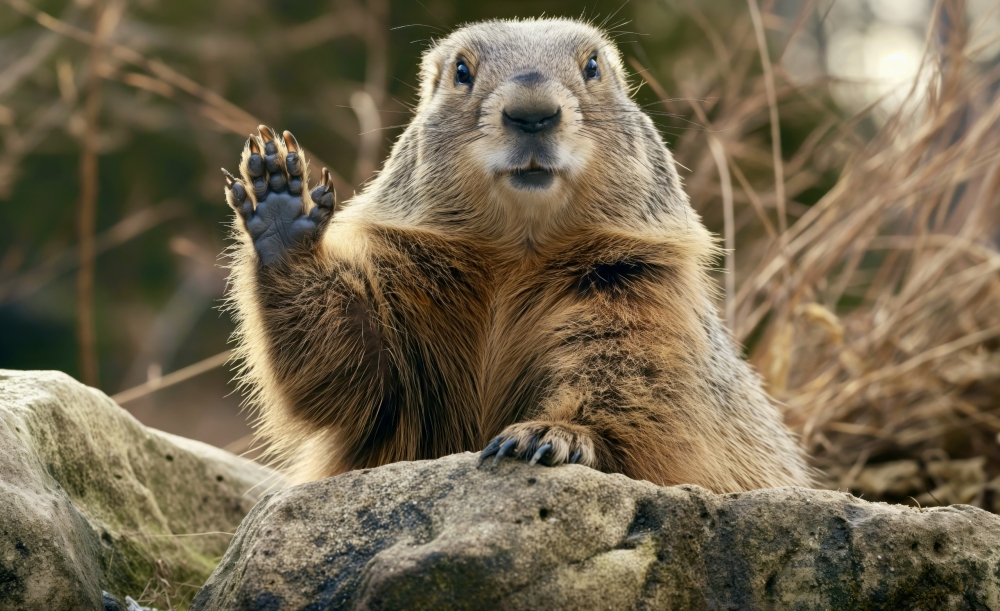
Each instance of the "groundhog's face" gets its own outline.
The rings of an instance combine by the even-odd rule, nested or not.
[[[433,165],[435,184],[458,180],[464,193],[474,190],[529,207],[568,200],[566,196],[586,186],[590,173],[608,171],[610,156],[627,155],[637,109],[630,99],[617,49],[598,29],[572,20],[533,20],[512,22],[487,22],[464,27],[440,42],[424,56],[420,106],[418,113],[425,156],[439,161]]]

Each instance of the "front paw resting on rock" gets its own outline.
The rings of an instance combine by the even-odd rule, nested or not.
[[[308,249],[315,245],[335,210],[335,197],[329,172],[324,167],[322,182],[310,195],[306,194],[308,178],[306,165],[300,154],[300,148],[291,132],[285,131],[282,140],[278,140],[271,129],[262,125],[259,129],[259,136],[251,136],[245,146],[240,167],[242,180],[227,173],[227,200],[239,215],[261,261],[267,267],[284,261],[289,252]]]
[[[493,439],[480,455],[480,464],[492,455],[494,465],[505,456],[527,461],[531,464],[540,464],[552,466],[568,463],[575,463],[596,468],[596,455],[589,431],[584,427],[563,422],[530,421],[510,425],[499,435]]]

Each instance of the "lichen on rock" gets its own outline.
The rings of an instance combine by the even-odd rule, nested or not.
[[[57,372],[21,372],[0,370],[0,609],[103,609],[102,589],[119,598],[159,592],[163,604],[169,596],[173,605],[185,606],[197,588],[211,572],[243,517],[275,481],[274,472],[211,446],[146,428],[104,394]]]

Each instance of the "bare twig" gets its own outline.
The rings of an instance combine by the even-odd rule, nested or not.
[[[236,134],[243,135],[253,133],[262,122],[251,114],[227,100],[220,95],[187,77],[160,61],[148,59],[136,51],[119,44],[106,44],[106,51],[114,58],[145,70],[163,82],[203,101],[205,105],[202,109],[204,115]],[[36,9],[24,0],[4,0],[14,9],[30,17],[45,28],[83,43],[93,46],[95,42],[94,36],[90,33]],[[335,188],[341,193],[352,193],[351,185],[337,173],[331,170]],[[146,82],[133,79],[130,84],[141,87]],[[330,167],[310,153],[313,162]],[[158,93],[163,93],[162,87]]]
[[[97,387],[99,381],[93,301],[95,249],[95,233],[98,187],[98,122],[101,104],[101,83],[100,72],[106,41],[117,24],[125,5],[121,0],[113,0],[106,8],[101,1],[95,1],[93,8],[95,33],[92,39],[86,83],[86,96],[84,114],[86,126],[81,142],[80,169],[81,194],[77,228],[78,232],[79,266],[77,281],[77,303],[78,344],[82,382]]]
[[[24,0],[5,0],[10,6],[33,19],[47,29],[91,46],[103,46],[113,58],[143,68],[171,85],[188,93],[225,112],[239,122],[243,127],[239,133],[251,133],[259,123],[253,116],[216,93],[202,86],[159,61],[148,59],[132,49],[115,43],[100,45],[94,34],[88,32],[36,9]]]
[[[368,0],[365,34],[366,50],[366,75],[365,90],[353,93],[350,102],[359,122],[360,130],[360,137],[354,177],[355,185],[360,185],[373,175],[381,155],[381,145],[384,138],[380,113],[386,101],[388,41],[388,0]]]
[[[775,178],[775,192],[778,221],[779,233],[784,234],[787,229],[784,170],[781,146],[780,120],[775,85],[774,73],[771,65],[763,23],[757,0],[748,0],[748,4],[755,31],[761,60],[770,115],[773,158]]]
[[[51,257],[41,264],[7,281],[0,285],[0,303],[15,301],[26,298],[57,278],[75,268],[79,263],[79,247],[74,247]],[[175,200],[140,210],[123,219],[107,230],[97,235],[94,241],[94,256],[98,255],[140,235],[167,220],[180,216],[184,211]]]
[[[725,287],[725,315],[727,324],[732,325],[735,317],[735,278],[736,274],[735,261],[735,224],[733,210],[733,196],[732,185],[725,153],[723,146],[719,139],[714,136],[709,136],[709,147],[718,169],[722,192],[724,215],[724,238],[726,275],[724,283]]]
[[[360,129],[359,143],[355,168],[354,181],[356,185],[360,185],[374,173],[380,152],[380,148],[383,138],[381,127],[381,120],[375,100],[366,90],[359,90],[352,93],[350,100],[352,109],[356,115]]]
[[[35,111],[28,120],[28,126],[15,137],[12,133],[5,134],[4,149],[0,157],[0,199],[6,199],[10,195],[19,171],[19,164],[23,158],[43,142],[50,132],[66,119],[70,109],[62,99]]]
[[[111,397],[120,406],[158,391],[181,383],[195,377],[213,370],[222,366],[229,360],[232,354],[231,349],[220,353],[161,377],[152,379],[142,384],[116,394]]]
[[[353,3],[338,3],[336,10],[330,11],[311,21],[290,27],[285,30],[275,46],[286,52],[293,51],[297,52],[317,46],[332,39],[356,33],[367,25],[365,20],[366,16],[363,10]]]
[[[58,36],[50,33],[40,36],[32,46],[29,52],[6,67],[0,74],[0,97],[4,96],[15,87],[22,79],[30,74],[43,62],[47,59],[58,46],[60,40]]]

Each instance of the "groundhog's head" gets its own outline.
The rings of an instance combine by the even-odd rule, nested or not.
[[[567,19],[541,19],[517,21],[491,21],[465,26],[434,45],[424,56],[421,78],[421,98],[413,128],[418,131],[419,160],[415,179],[442,194],[469,202],[492,202],[493,208],[530,225],[558,219],[560,210],[593,208],[635,205],[635,210],[615,212],[642,216],[663,205],[646,199],[675,199],[679,191],[672,161],[650,119],[633,103],[618,49],[606,35],[591,25]]]

